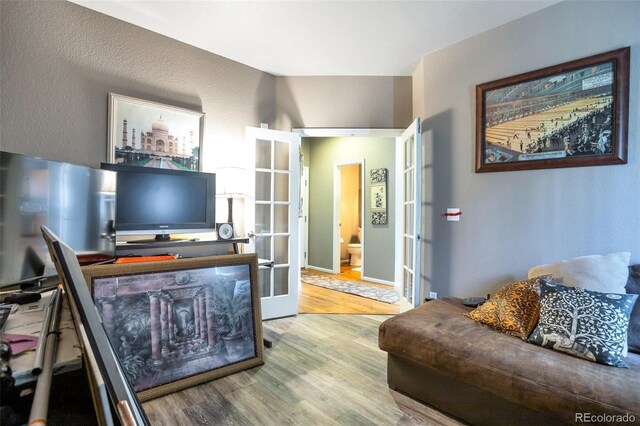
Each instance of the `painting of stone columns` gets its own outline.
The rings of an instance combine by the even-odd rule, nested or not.
[[[85,268],[85,277],[90,285],[95,304],[113,348],[131,385],[142,401],[246,368],[262,364],[262,339],[255,255],[236,255],[135,264],[105,265]]]

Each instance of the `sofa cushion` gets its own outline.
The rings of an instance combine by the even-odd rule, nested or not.
[[[586,361],[524,342],[480,324],[463,315],[473,309],[465,307],[458,298],[445,298],[426,303],[421,306],[388,319],[381,324],[379,332],[379,347],[383,350],[403,358],[418,365],[428,366],[441,372],[536,411],[547,413],[566,423],[575,423],[575,412],[619,414],[631,413],[640,419],[640,355],[630,353],[626,360],[630,369],[615,368]]]
[[[541,275],[553,275],[559,283],[568,286],[579,286],[588,290],[606,293],[625,293],[624,288],[627,282],[629,272],[628,268],[630,257],[630,252],[620,252],[606,255],[583,256],[544,265],[539,265],[531,268],[528,274],[529,278]]]
[[[497,291],[493,297],[467,315],[472,319],[513,336],[526,340],[537,324],[540,310],[539,286],[542,279],[551,279],[552,275],[544,275],[508,284]]]
[[[640,354],[640,296],[636,301],[636,302],[631,314],[628,332],[628,350]],[[627,294],[635,294],[640,295],[640,264],[629,266],[629,278],[625,287]]]
[[[627,340],[627,332],[630,314],[636,299],[637,295],[618,294],[594,292],[578,287],[567,287],[552,281],[542,280],[540,286],[540,293],[541,306],[539,323],[529,338],[529,342],[602,364],[620,367],[627,367],[622,358]]]

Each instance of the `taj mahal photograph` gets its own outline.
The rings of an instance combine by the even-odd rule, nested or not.
[[[115,94],[110,94],[110,129],[108,159],[113,163],[135,166],[198,171],[200,166],[199,161],[203,127],[204,113],[175,107]]]

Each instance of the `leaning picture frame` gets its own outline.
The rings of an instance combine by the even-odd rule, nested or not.
[[[630,47],[620,49],[490,82],[476,86],[476,172],[489,172],[621,164],[627,163],[627,136],[628,128]]]
[[[88,266],[83,268],[84,276],[110,342],[129,382],[142,402],[246,369],[263,364],[262,330],[256,254],[241,254],[165,261]]]
[[[114,93],[109,93],[108,141],[107,162],[134,166],[164,168],[199,171],[201,167],[200,159],[202,150],[205,113]]]

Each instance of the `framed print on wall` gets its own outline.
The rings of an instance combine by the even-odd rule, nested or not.
[[[371,185],[370,183],[372,225],[385,225],[388,223],[387,200],[387,188],[388,170],[385,168],[381,168],[377,169],[371,169],[370,171]]]
[[[620,164],[627,163],[627,142],[629,87],[629,69],[630,47],[613,51],[482,84],[476,86],[476,172],[506,171]]]
[[[82,269],[108,338],[130,384],[142,402],[226,375],[263,364],[262,329],[257,270],[257,257],[253,254],[217,256],[159,262],[131,263],[91,266]]]
[[[204,113],[113,93],[109,93],[109,124],[107,162],[136,166],[199,171],[204,127]]]

